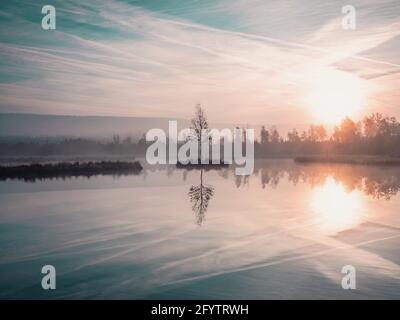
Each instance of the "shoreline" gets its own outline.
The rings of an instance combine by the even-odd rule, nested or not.
[[[304,156],[296,157],[292,160],[297,163],[323,163],[330,164],[328,163],[337,164],[363,165],[375,165],[396,166],[400,166],[400,157],[380,156],[353,155],[335,155],[325,156],[318,155],[314,156]]]

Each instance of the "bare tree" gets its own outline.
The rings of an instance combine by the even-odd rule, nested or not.
[[[194,139],[198,142],[199,150],[199,157],[202,153],[201,152],[201,145],[202,141],[207,141],[209,137],[209,127],[208,122],[203,109],[200,104],[197,104],[195,108],[196,108],[195,115],[192,119],[191,122],[191,129],[194,130],[195,136],[190,138]]]

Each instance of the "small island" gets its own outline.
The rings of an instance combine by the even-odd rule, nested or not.
[[[102,161],[94,162],[90,161],[88,162],[71,162],[49,163],[43,164],[37,163],[25,165],[9,166],[0,166],[0,180],[15,179],[22,179],[28,181],[34,181],[37,179],[74,177],[81,176],[90,177],[96,175],[120,175],[139,174],[143,168],[139,161],[132,162],[112,161]]]
[[[190,163],[184,164],[178,161],[176,165],[176,168],[181,169],[185,169],[189,170],[196,169],[205,169],[206,171],[214,169],[219,169],[226,168],[230,167],[228,163],[224,163],[222,160],[218,163],[213,163],[210,161],[209,163],[203,164],[202,165],[201,160],[199,160],[198,163],[193,163],[195,164]]]

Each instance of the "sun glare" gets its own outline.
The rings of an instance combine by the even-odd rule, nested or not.
[[[315,215],[313,221],[323,233],[330,234],[330,235],[356,226],[362,222],[362,217],[363,203],[362,198],[358,191],[348,192],[341,184],[336,182],[333,178],[329,178],[324,185],[315,189],[312,195],[310,204],[312,211]]]
[[[311,80],[306,99],[306,104],[311,110],[312,115],[317,122],[327,124],[338,124],[343,118],[348,117],[355,118],[364,104],[364,94],[362,86],[362,80],[355,75],[330,68],[326,68],[313,75]]]

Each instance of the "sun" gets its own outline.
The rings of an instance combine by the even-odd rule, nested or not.
[[[309,82],[308,92],[306,98],[306,103],[310,110],[315,122],[326,124],[336,124],[346,117],[354,118],[359,114],[363,107],[365,98],[364,91],[362,84],[362,80],[356,75],[330,68],[324,68],[313,74]]]

